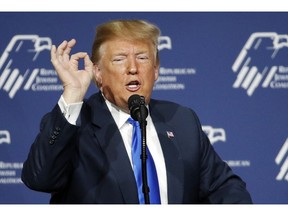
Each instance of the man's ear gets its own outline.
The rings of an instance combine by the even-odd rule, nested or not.
[[[155,80],[156,81],[157,81],[159,74],[159,64],[158,64],[154,66]]]
[[[98,88],[101,89],[102,83],[102,74],[101,69],[100,69],[98,64],[94,64],[94,71],[93,69],[94,75],[94,81]]]

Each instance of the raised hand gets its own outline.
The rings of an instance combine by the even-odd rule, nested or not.
[[[71,49],[75,46],[77,40],[73,39],[68,42],[65,39],[57,48],[54,44],[51,49],[51,61],[59,77],[62,82],[64,88],[63,97],[67,103],[74,103],[83,101],[83,97],[84,98],[93,77],[93,64],[90,59],[86,52],[79,52],[74,54],[70,56]],[[79,70],[79,62],[82,58],[84,61],[84,68]]]

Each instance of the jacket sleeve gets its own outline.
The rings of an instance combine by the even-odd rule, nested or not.
[[[69,175],[72,169],[72,165],[73,157],[75,157],[75,147],[76,149],[75,139],[78,127],[70,124],[69,123],[62,114],[58,105],[56,105],[53,110],[42,118],[40,126],[40,131],[31,147],[27,158],[23,165],[22,174],[21,178],[24,184],[31,189],[46,192],[54,192],[64,187],[69,177]]]

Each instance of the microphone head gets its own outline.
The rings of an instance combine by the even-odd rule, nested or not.
[[[129,107],[131,117],[136,121],[140,121],[145,120],[148,115],[148,111],[145,105],[145,98],[142,96],[137,95],[139,94],[133,94],[135,95],[131,95],[128,100],[128,109]]]

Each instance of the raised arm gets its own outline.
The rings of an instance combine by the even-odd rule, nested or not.
[[[24,163],[22,173],[22,180],[29,188],[36,190],[48,192],[55,192],[62,189],[66,184],[73,166],[73,159],[75,156],[75,136],[78,130],[77,126],[69,124],[60,107],[56,105],[53,110],[42,118],[39,132],[32,145],[27,159]],[[51,51],[51,61],[54,66],[57,73],[64,86],[64,91],[62,95],[66,103],[69,104],[83,101],[84,98],[93,76],[93,65],[86,52],[79,52],[70,56],[71,50],[77,42],[74,38],[68,42],[64,40],[57,48],[53,44]],[[79,67],[79,62],[82,58],[84,61],[84,69],[80,70]]]

